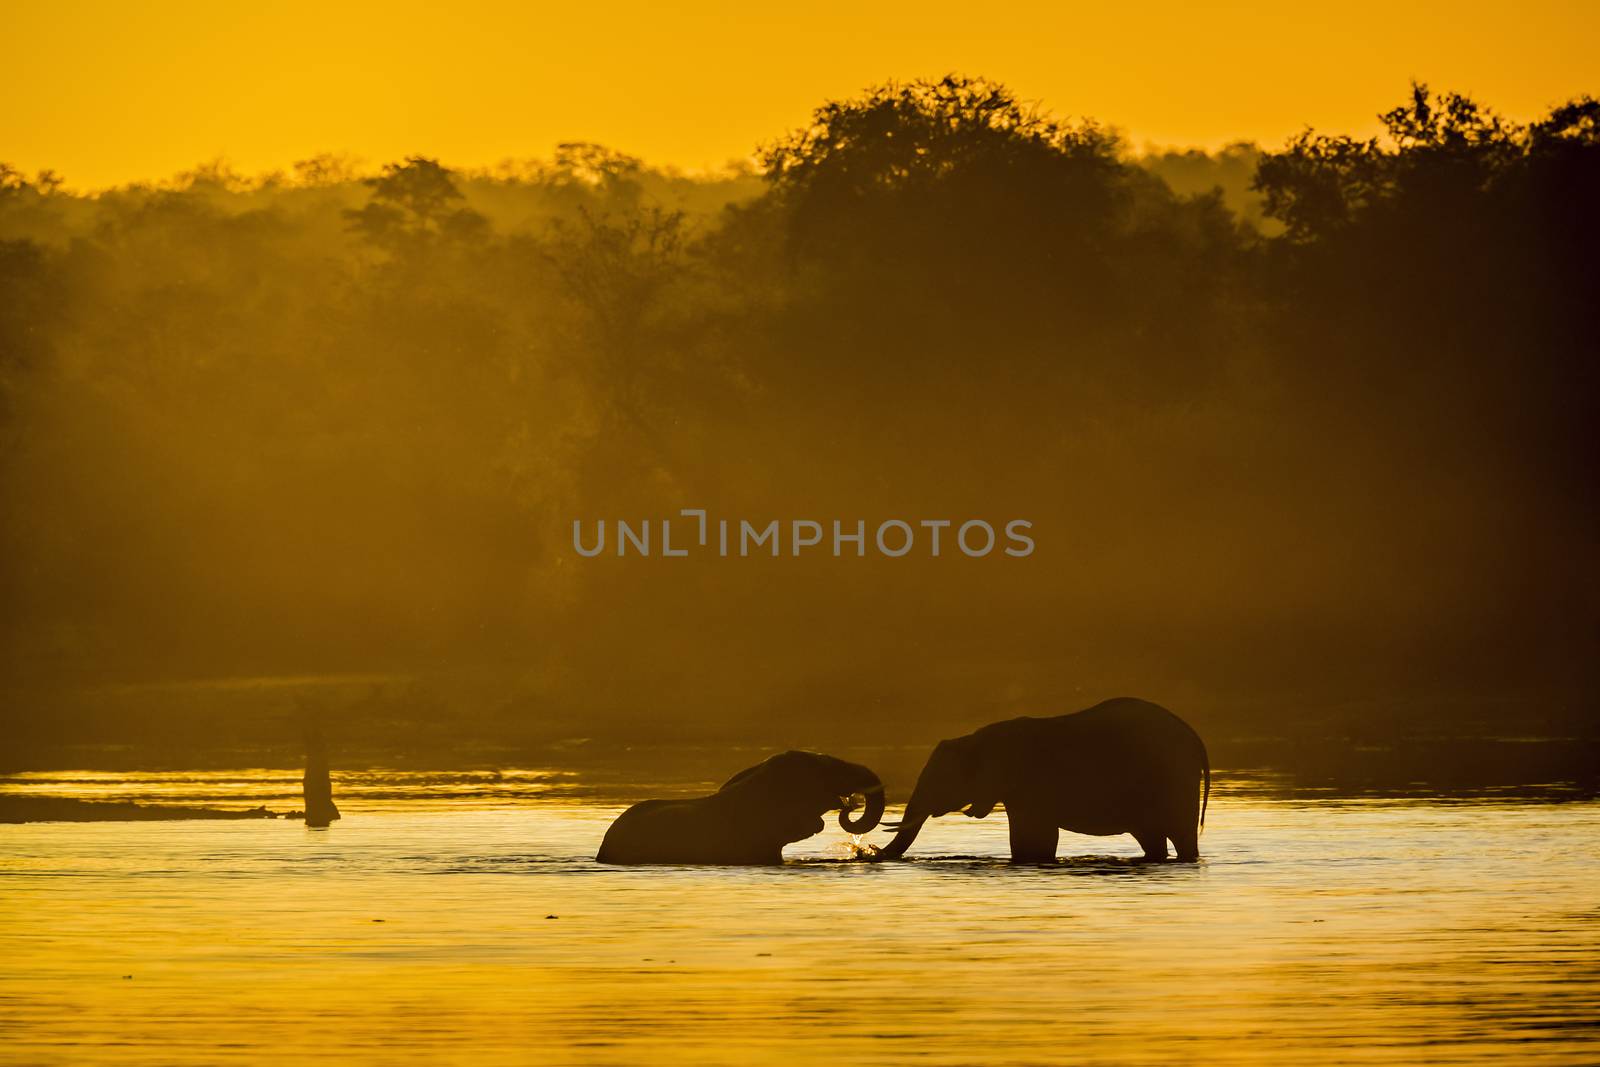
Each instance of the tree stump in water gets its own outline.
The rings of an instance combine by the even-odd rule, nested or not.
[[[304,814],[306,826],[314,828],[325,828],[341,817],[332,797],[332,789],[324,741],[319,728],[309,726],[306,732],[306,762],[303,780]]]

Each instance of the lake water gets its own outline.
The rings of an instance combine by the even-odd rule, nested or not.
[[[0,825],[0,1061],[37,1064],[290,1062],[453,1063],[837,1062],[855,1064],[1208,1062],[1600,1063],[1600,802],[1282,797],[1235,776],[1220,775],[1198,865],[1137,865],[1132,840],[1062,836],[1063,861],[1052,869],[1009,867],[1003,811],[982,822],[951,816],[928,825],[905,863],[852,863],[849,839],[836,829],[788,850],[792,861],[779,869],[605,868],[591,861],[606,824],[623,805],[591,794],[565,775],[534,771],[493,775],[335,775],[344,820],[325,832],[284,821]],[[296,779],[285,771],[185,775],[29,775],[6,779],[1,790],[186,803],[293,806]]]

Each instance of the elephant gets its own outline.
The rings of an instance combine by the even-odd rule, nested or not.
[[[1009,819],[1011,856],[1015,863],[1053,863],[1060,829],[1101,837],[1130,833],[1143,848],[1146,861],[1166,860],[1169,838],[1182,862],[1198,860],[1198,828],[1203,827],[1210,786],[1209,760],[1203,741],[1189,725],[1167,709],[1140,699],[1116,698],[1075,713],[1052,717],[1023,717],[986,725],[971,734],[939,742],[922,770],[893,839],[870,856],[878,861],[902,856],[927,820],[958,810],[973,818],[984,818],[1001,803]]]
[[[596,858],[598,862],[613,864],[673,864],[780,865],[783,845],[810,837],[824,828],[822,814],[837,809],[839,826],[852,834],[864,834],[879,825],[885,806],[884,785],[871,769],[830,756],[806,751],[785,751],[736,774],[710,796],[679,800],[647,799],[625,810],[608,828]],[[864,809],[858,819],[852,816],[855,796],[864,797]]]

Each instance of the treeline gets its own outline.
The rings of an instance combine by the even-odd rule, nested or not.
[[[726,733],[779,742],[832,722],[887,739],[998,710],[1065,708],[1124,691],[1168,700],[1243,731],[1352,707],[1377,725],[1586,722],[1596,682],[1595,380],[1600,104],[1585,96],[1526,126],[1420,85],[1371,141],[1307,132],[1280,149],[1133,158],[1106,127],[1051,119],[992,82],[954,78],[887,86],[818,108],[808,125],[764,147],[750,172],[687,178],[594,145],[564,145],[551,161],[467,174],[417,156],[365,173],[332,156],[249,181],[214,165],[167,184],[72,194],[53,176],[0,171],[0,575],[10,728],[26,737],[54,731],[30,710],[105,687],[243,676],[380,673],[398,707],[455,670],[502,681],[472,690],[474,732],[549,727],[619,737]],[[689,506],[752,519],[1030,518],[1039,549],[1027,560],[582,560],[570,548],[572,520],[658,519]]]

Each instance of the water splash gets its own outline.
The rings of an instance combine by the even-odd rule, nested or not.
[[[851,859],[869,858],[877,854],[878,846],[863,841],[864,834],[848,834],[848,840],[845,844]]]

